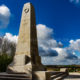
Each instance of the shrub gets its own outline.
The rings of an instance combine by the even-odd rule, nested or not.
[[[13,57],[10,56],[6,54],[2,54],[1,56],[0,54],[0,72],[5,72],[7,68],[7,67],[12,61]]]

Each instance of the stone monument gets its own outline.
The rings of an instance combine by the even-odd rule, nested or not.
[[[34,9],[31,3],[27,3],[25,4],[24,5],[22,15],[20,27],[18,42],[15,55],[12,63],[8,66],[7,71],[7,73],[1,73],[0,75],[0,79],[3,80],[52,80],[51,77],[52,74],[53,76],[53,70],[52,72],[48,71],[45,71],[45,69],[43,65],[42,66],[41,61],[38,51],[37,35],[36,26],[35,18],[35,14]],[[61,80],[60,78],[59,80]]]
[[[25,73],[32,77],[32,72],[35,71],[39,71],[44,70],[44,68],[42,64],[41,65],[41,60],[38,52],[38,48],[37,37],[36,25],[35,18],[35,14],[34,9],[31,3],[26,3],[28,4],[24,4],[22,15],[20,27],[18,42],[17,46],[16,51],[13,62],[8,66],[7,72],[10,73]]]

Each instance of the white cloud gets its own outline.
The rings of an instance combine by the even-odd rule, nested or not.
[[[3,5],[1,5],[0,8],[0,28],[6,28],[8,26],[10,18],[11,13],[9,8],[7,6]]]
[[[76,0],[76,3],[79,3],[80,1],[80,0]]]
[[[41,41],[42,38],[42,40],[47,39],[49,39],[53,36],[51,36],[53,33],[53,29],[49,28],[45,25],[41,24],[38,24],[37,27],[37,31],[38,37]]]
[[[46,65],[72,65],[77,64],[75,65],[80,65],[80,59],[69,59],[63,58],[65,59],[60,59],[57,57],[42,57],[42,63]]]
[[[61,59],[66,59],[64,58],[68,59],[66,58],[70,59],[74,59],[78,57],[72,53],[74,52],[70,49],[70,50],[67,48],[63,48],[63,44],[61,42],[57,42],[53,37],[54,33],[53,31],[55,31],[53,29],[48,27],[45,25],[40,24],[38,25],[37,26],[37,32],[38,36],[37,34],[38,38],[38,42],[39,46],[38,44],[39,48],[39,52],[41,56],[54,56],[55,57],[56,55],[56,58]]]
[[[78,5],[80,5],[80,0],[68,0],[72,3]]]
[[[60,59],[76,59],[79,58],[75,55],[77,54],[73,54],[76,52],[70,51],[66,48],[52,48],[58,52],[58,56],[56,56]]]
[[[75,50],[76,50],[80,51],[80,39],[75,40],[71,40],[69,41],[70,43],[68,47],[64,47],[63,49],[63,44],[61,42],[57,42],[54,38],[53,36],[54,34],[54,30],[53,29],[48,27],[45,25],[40,24],[38,25],[37,26],[37,32],[38,40],[39,54],[42,56],[47,56],[44,58],[42,58],[42,62],[45,64],[59,65],[59,64],[63,65],[63,64],[67,65],[65,64],[74,64],[72,63],[76,64],[80,64],[78,61],[80,60],[78,56],[76,56],[76,54]],[[18,36],[10,34],[11,33],[6,33],[4,37],[3,36],[4,40],[6,39],[10,42],[18,43],[17,42],[18,38]],[[51,57],[46,57],[49,56]]]
[[[68,54],[67,53],[66,49],[62,48],[52,48],[58,52],[58,57],[62,59],[63,58],[67,57]]]
[[[68,1],[73,2],[75,0],[70,0]]]
[[[77,51],[76,50],[80,52],[80,39],[76,39],[78,40],[72,40],[68,41],[70,42],[69,48],[73,50],[73,51]]]
[[[51,55],[56,56],[57,54],[57,52],[51,48],[54,48],[58,46],[58,42],[53,38],[53,33],[54,35],[53,29],[50,28],[45,25],[39,24],[37,26],[37,33],[38,39],[39,49],[40,55]],[[60,42],[59,43],[60,45]]]
[[[8,7],[4,5],[0,6],[0,14],[6,16],[10,16],[10,11]]]
[[[65,64],[71,64],[69,65],[74,64],[76,64],[76,63],[76,61],[77,63],[78,64],[79,63],[79,62],[78,63],[77,61],[79,61],[77,56],[76,57],[76,53],[70,48],[71,43],[74,43],[74,40],[72,40],[71,39],[70,44],[68,47],[64,47],[63,49],[63,44],[61,42],[57,42],[54,38],[53,36],[54,34],[54,30],[53,29],[48,27],[45,25],[40,24],[38,25],[37,26],[38,40],[39,47],[39,51],[40,55],[47,56],[43,58],[42,57],[42,62],[45,64],[59,65],[59,64],[63,65],[63,64],[67,65]],[[46,57],[48,56],[53,56],[51,57]],[[79,41],[80,40],[76,41],[79,42]],[[75,61],[73,60],[77,60]]]
[[[18,36],[10,34],[11,33],[6,33],[3,39],[7,39],[10,43],[11,42],[17,43],[18,39]]]
[[[63,46],[62,42],[59,42],[58,45],[58,47],[63,47]]]

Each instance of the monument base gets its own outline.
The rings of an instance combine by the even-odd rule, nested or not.
[[[46,69],[43,65],[37,64],[39,65],[33,65],[32,68],[33,71],[45,71]]]
[[[45,71],[36,71],[34,72],[33,73],[32,80],[51,80],[51,77],[50,79],[51,75],[49,72]]]
[[[4,73],[0,73],[0,80],[32,80],[32,78],[31,78],[26,74],[10,74],[6,73],[2,72]]]
[[[21,54],[19,55],[15,55],[13,62],[9,65],[6,72],[9,73],[13,74],[11,73],[16,74],[22,74],[20,73],[24,74],[28,74],[28,76],[32,77],[32,66],[30,62],[26,64],[26,55],[25,54]]]
[[[32,64],[32,70],[35,71],[45,71],[46,69],[42,63],[41,62],[41,57],[39,56],[36,57],[36,62]],[[32,60],[32,62],[33,62],[33,61]]]

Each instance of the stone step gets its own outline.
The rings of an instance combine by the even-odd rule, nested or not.
[[[30,77],[26,74],[10,74],[4,73],[0,73],[0,80],[31,80]]]
[[[51,79],[54,79],[64,74],[65,73],[58,73],[56,74],[51,76]]]
[[[12,77],[7,77],[3,76],[5,77],[0,77],[0,80],[30,80],[30,78],[24,78]]]
[[[62,75],[57,78],[53,79],[54,80],[62,80],[69,75],[66,74],[66,73]]]
[[[6,76],[4,77],[18,77],[29,78],[27,74],[0,74],[0,77]]]

